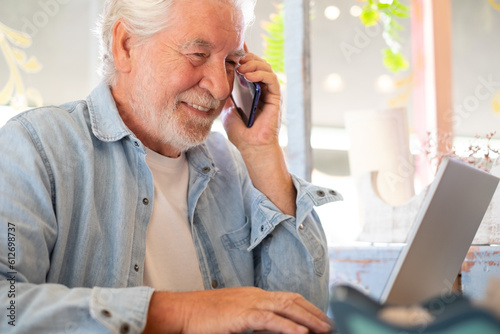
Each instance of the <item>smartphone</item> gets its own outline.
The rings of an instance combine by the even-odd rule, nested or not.
[[[243,75],[235,71],[235,80],[232,93],[231,98],[237,110],[245,124],[249,128],[253,125],[258,104],[261,93],[261,88],[259,84],[248,81]]]

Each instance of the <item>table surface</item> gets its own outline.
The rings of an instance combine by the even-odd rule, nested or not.
[[[386,283],[404,244],[378,244],[360,243],[345,245],[335,245],[329,248],[330,266],[330,285],[341,282],[348,282],[365,291],[374,298],[379,297]],[[500,277],[500,245],[480,245],[471,246],[464,260],[459,277],[459,287],[465,295],[475,299],[481,299],[484,295],[489,280],[493,277]]]

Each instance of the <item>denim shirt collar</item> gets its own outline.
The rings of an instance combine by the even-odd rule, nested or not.
[[[201,174],[211,178],[215,177],[218,170],[215,166],[214,160],[209,151],[205,143],[204,143],[192,148],[186,152],[189,163],[191,168],[195,170],[199,174]]]
[[[117,109],[115,101],[111,93],[110,87],[105,82],[101,82],[90,94],[87,98],[87,102],[93,134],[100,140],[108,142],[117,141],[128,135],[135,136],[129,128],[124,123]]]

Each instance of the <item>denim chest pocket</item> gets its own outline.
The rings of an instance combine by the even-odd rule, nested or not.
[[[253,254],[252,252],[247,251],[247,249],[250,245],[251,225],[247,217],[245,217],[245,223],[241,228],[221,236],[221,240],[227,253],[236,274],[242,286],[254,286],[254,277]]]

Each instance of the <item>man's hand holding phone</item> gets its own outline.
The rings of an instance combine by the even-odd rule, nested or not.
[[[235,69],[234,84],[231,99],[239,114],[243,121],[249,128],[253,125],[257,108],[261,93],[261,88],[259,83],[255,83],[247,80],[244,75],[238,72],[237,68]]]
[[[264,194],[284,213],[295,217],[296,211],[296,191],[286,165],[283,153],[279,143],[279,130],[281,122],[281,94],[279,82],[277,76],[267,62],[252,53],[247,53],[240,61],[238,72],[244,76],[246,80],[260,85],[261,95],[255,113],[253,126],[247,127],[248,121],[246,124],[229,98],[226,104],[226,108],[222,114],[222,121],[229,139],[239,150],[247,167],[253,185]],[[244,51],[248,52],[246,46]]]
[[[281,109],[281,95],[279,83],[276,75],[269,64],[259,57],[251,53],[248,53],[240,59],[240,63],[234,73],[235,79],[232,95],[228,100],[226,104],[226,108],[222,115],[222,120],[229,139],[241,151],[250,148],[265,145],[279,145],[278,137],[280,124]]]

